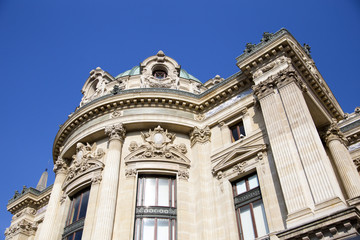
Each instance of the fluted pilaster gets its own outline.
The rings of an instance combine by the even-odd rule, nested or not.
[[[59,233],[59,229],[57,228],[58,224],[56,221],[60,204],[60,202],[62,195],[62,186],[65,180],[67,171],[67,165],[63,159],[60,156],[54,164],[54,171],[56,175],[54,184],[53,185],[51,195],[47,207],[45,215],[44,220],[39,237],[39,239],[43,239],[52,240],[58,239]]]
[[[315,125],[312,118],[299,85],[296,81],[296,77],[294,72],[289,72],[290,76],[284,76],[286,77],[283,81],[279,81],[279,91],[286,113],[286,114],[302,163],[315,203],[318,204],[338,197],[336,193],[337,191],[339,194],[339,186],[331,183],[330,177],[335,178],[332,170],[326,168],[325,163],[328,159]]]
[[[360,196],[360,177],[356,169],[349,152],[345,146],[346,140],[344,136],[340,130],[334,121],[329,128],[326,133],[325,140],[330,151],[345,189],[349,199],[355,198]]]
[[[99,202],[98,207],[97,217],[92,239],[95,240],[99,239],[106,240],[111,240],[113,231],[116,203],[117,196],[120,165],[122,146],[126,131],[121,123],[109,126],[105,128],[105,132],[109,137],[109,145],[106,157],[105,166],[103,173]]]
[[[265,123],[271,146],[284,197],[289,217],[294,214],[305,214],[312,208],[313,204],[306,178],[291,130],[289,123],[286,116],[285,110],[281,102],[279,94],[275,93],[276,79],[271,77],[270,78],[254,87],[254,93],[257,97],[259,99]]]

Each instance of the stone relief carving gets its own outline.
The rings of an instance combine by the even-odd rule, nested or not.
[[[122,112],[118,110],[116,110],[111,113],[110,118],[117,118],[121,116],[122,116]]]
[[[29,221],[24,219],[17,223],[11,226],[5,230],[5,238],[6,240],[10,239],[16,235],[20,233],[23,233],[29,236],[35,235],[35,233],[37,229],[37,223],[33,223]]]
[[[358,171],[360,172],[360,157],[357,158],[353,160],[353,161]]]
[[[178,177],[179,179],[188,180],[189,178],[189,171],[187,170],[179,170],[178,173]]]
[[[286,63],[290,64],[291,63],[291,59],[284,56],[283,56],[276,58],[276,59],[263,67],[255,71],[253,75],[254,78],[260,77],[260,76],[274,68],[286,62]]]
[[[127,162],[146,160],[155,159],[181,163],[186,165],[190,165],[190,160],[186,158],[185,154],[187,153],[186,145],[182,143],[178,144],[174,144],[175,134],[170,133],[166,130],[159,126],[145,133],[141,132],[141,136],[144,142],[145,143],[139,144],[133,140],[129,146],[129,151],[131,152],[125,159],[126,163]]]
[[[205,118],[205,114],[195,114],[194,116],[194,120],[201,121],[203,121]]]
[[[69,182],[70,181],[80,174],[81,174],[93,168],[98,168],[103,169],[103,163],[99,161],[105,154],[102,148],[97,148],[97,146],[95,142],[92,146],[88,143],[86,143],[86,145],[82,143],[77,143],[76,148],[76,154],[72,156],[73,161],[72,162],[71,166],[69,168],[67,177],[65,181],[65,182]]]
[[[106,133],[109,137],[109,140],[117,139],[121,141],[123,141],[125,137],[126,132],[125,128],[124,128],[122,123],[117,123],[119,124],[112,125],[105,127],[105,135]]]
[[[53,170],[57,175],[57,173],[66,172],[67,168],[67,165],[65,161],[59,156],[57,160],[55,162]]]
[[[245,172],[245,168],[247,165],[247,161],[243,161],[245,162],[242,162],[238,164],[233,167],[233,171],[238,173],[239,174]]]
[[[59,201],[61,205],[64,203],[67,197],[67,196],[64,192]]]
[[[206,126],[206,127],[202,129],[195,126],[193,130],[190,134],[191,147],[192,146],[197,142],[202,143],[204,143],[210,141],[211,136],[211,132],[209,126]]]
[[[159,126],[153,129],[155,130],[150,130],[146,133],[141,132],[141,135],[145,143],[139,146],[135,141],[131,142],[129,148],[130,151],[133,152],[138,149],[142,148],[146,149],[141,156],[136,156],[142,158],[152,158],[157,157],[174,158],[178,157],[170,150],[176,150],[182,154],[186,154],[187,150],[185,144],[182,143],[178,145],[174,144],[173,143],[175,139],[175,134],[170,133]]]
[[[29,208],[26,208],[23,210],[19,212],[14,215],[13,214],[12,220],[14,220],[26,214],[33,215],[35,216],[37,211],[36,210],[36,209],[28,207]]]
[[[129,178],[130,177],[136,177],[137,171],[136,169],[126,169],[125,172],[125,177]]]
[[[92,184],[100,184],[100,183],[102,180],[102,175],[100,174],[96,176],[94,176],[91,180]]]

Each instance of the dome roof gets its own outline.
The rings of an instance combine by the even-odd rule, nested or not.
[[[121,73],[114,78],[118,78],[126,76],[130,76],[139,75],[140,73],[140,67],[138,66],[134,66],[134,67],[122,73]],[[201,81],[192,75],[187,72],[186,70],[182,69],[180,71],[180,77],[186,79],[197,81],[197,82],[201,83]]]

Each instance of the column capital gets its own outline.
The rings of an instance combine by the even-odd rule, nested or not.
[[[341,131],[339,127],[337,125],[336,121],[333,121],[328,128],[324,136],[324,139],[327,145],[332,141],[334,140],[338,140],[339,141],[346,146],[348,142],[344,135]]]
[[[256,85],[252,86],[252,88],[254,92],[254,94],[259,100],[269,95],[274,92],[275,86],[276,88],[277,80],[272,76],[270,76],[270,77]]]
[[[122,141],[124,140],[126,132],[125,128],[124,128],[122,123],[117,123],[119,124],[116,124],[108,126],[105,127],[105,135],[106,133],[109,137],[109,141],[116,139]]]
[[[59,173],[64,173],[64,175],[67,171],[67,166],[66,162],[62,159],[63,158],[59,156],[54,165],[53,171],[54,171],[56,175]]]
[[[211,136],[211,132],[209,126],[207,126],[203,128],[202,129],[196,126],[195,126],[193,130],[190,134],[190,136],[191,146],[192,146],[197,142],[204,143],[210,141]]]

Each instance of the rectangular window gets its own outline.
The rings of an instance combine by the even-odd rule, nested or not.
[[[135,223],[134,240],[176,240],[176,189],[175,178],[164,176],[139,176],[137,194],[137,204],[135,218]]]
[[[84,220],[86,216],[87,207],[89,198],[90,189],[86,189],[86,190],[80,192],[75,195],[71,199],[71,203],[66,224],[63,235],[65,240],[81,240],[83,231]]]
[[[234,142],[246,136],[245,131],[245,130],[242,120],[234,125],[230,126],[231,136],[232,142]]]
[[[261,196],[258,179],[256,173],[241,179],[233,184],[234,200],[238,225],[239,235],[241,240],[252,240],[258,237],[264,236],[269,232],[267,224],[265,212]]]

